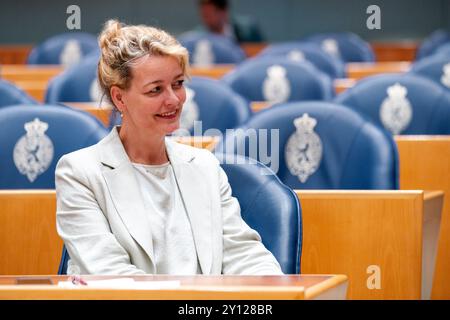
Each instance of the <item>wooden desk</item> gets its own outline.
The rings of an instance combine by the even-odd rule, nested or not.
[[[188,145],[199,148],[206,149],[212,151],[218,143],[219,141],[219,137],[207,136],[181,136],[177,137],[170,137],[179,143],[187,144]]]
[[[341,273],[349,276],[349,287],[347,299],[426,299],[430,297],[434,267],[443,196],[443,192],[435,192],[424,195],[424,191],[384,191],[322,190],[295,190],[301,202],[303,221],[302,273]],[[367,282],[372,280],[373,272],[371,268],[380,268],[380,287],[370,287]]]
[[[376,63],[347,63],[346,67],[347,73],[347,78],[355,79],[357,80],[369,76],[385,73],[403,73],[409,71],[411,64],[410,62],[378,62]]]
[[[13,83],[38,101],[43,103],[49,80],[63,71],[63,67],[56,65],[2,65],[0,69],[0,78],[2,78]]]
[[[432,297],[435,299],[450,299],[450,136],[396,136],[395,139],[398,149],[400,161],[400,189],[407,189],[443,190],[445,194],[442,222],[440,234],[438,254],[436,264],[436,273],[434,281]]]
[[[220,64],[209,67],[201,67],[191,66],[190,70],[190,74],[193,76],[197,76],[208,77],[216,79],[218,79],[222,78],[222,77],[233,69],[234,69],[235,65],[231,64]]]
[[[33,45],[0,45],[0,65],[13,64],[25,64],[28,56],[32,49]]]
[[[389,61],[414,61],[416,55],[417,49],[419,44],[414,41],[398,41],[394,42],[371,42],[371,46],[375,53],[376,61],[380,62]]]
[[[355,79],[346,78],[342,78],[340,79],[336,79],[333,81],[336,95],[337,94],[339,94],[352,87],[357,83],[357,80]]]
[[[15,81],[14,84],[33,98],[39,102],[44,102],[48,84],[48,81],[28,81],[18,80],[20,81]]]
[[[250,43],[243,43],[240,45],[241,47],[244,51],[247,57],[253,57],[257,55],[269,45],[269,43],[252,43],[248,42]]]
[[[0,69],[0,77],[4,79],[12,82],[21,81],[43,81],[47,82],[53,77],[61,73],[65,69],[59,65],[3,65]]]
[[[61,102],[62,104],[87,112],[96,117],[103,123],[105,127],[109,127],[109,123],[112,110],[112,106],[105,104],[99,105],[99,103],[95,102]]]
[[[267,299],[271,300],[328,299],[345,299],[347,284],[347,277],[343,275],[290,275],[286,276],[132,276],[137,281],[179,281],[181,287],[172,289],[101,289],[85,286],[77,288],[63,288],[56,285],[59,281],[67,281],[68,276],[48,276],[54,284],[44,285],[16,285],[17,277],[13,276],[0,276],[0,300],[26,300],[33,299],[46,300],[50,299],[55,300],[61,299],[76,300],[209,300],[238,300]],[[110,276],[85,276],[86,281],[114,278]]]
[[[0,190],[0,274],[4,275],[19,274],[57,274],[59,263],[61,256],[63,243],[56,232],[56,199],[54,190]]]

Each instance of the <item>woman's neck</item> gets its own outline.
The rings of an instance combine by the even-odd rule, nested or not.
[[[119,136],[128,156],[133,163],[156,165],[167,163],[169,161],[165,145],[165,136],[158,136],[137,130],[129,130],[129,128],[122,126],[119,132]]]

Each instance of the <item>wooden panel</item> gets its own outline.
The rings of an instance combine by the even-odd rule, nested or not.
[[[205,149],[212,151],[219,141],[219,137],[205,136],[181,136],[179,137],[173,137],[174,140],[180,143],[186,144],[195,147]]]
[[[418,46],[418,42],[408,41],[403,41],[399,42],[372,42],[371,45],[376,57],[376,61],[380,62],[391,61],[409,61],[411,62],[415,60],[415,58]]]
[[[348,78],[344,78],[340,79],[335,79],[334,82],[335,93],[338,94],[339,94],[352,87],[356,84],[357,80]]]
[[[222,78],[223,76],[229,72],[234,69],[235,66],[231,64],[223,64],[221,65],[215,65],[208,67],[201,67],[191,66],[190,71],[191,76],[200,76],[218,79]]]
[[[253,57],[257,55],[269,45],[268,43],[242,43],[240,46],[244,51],[247,57]]]
[[[26,81],[19,80],[21,81],[17,81],[13,82],[15,85],[39,102],[44,102],[48,83],[47,81],[30,81],[24,80]]]
[[[252,101],[250,105],[251,108],[253,112],[258,112],[271,107],[272,106],[270,102],[266,101]]]
[[[3,65],[0,69],[0,77],[16,85],[38,101],[43,103],[49,80],[63,71],[62,66],[34,65]]]
[[[296,190],[301,202],[303,219],[303,236],[302,273],[341,273],[349,276],[348,299],[420,299],[422,282],[422,245],[424,208],[423,191],[354,191]],[[371,266],[380,267],[381,288],[369,289],[368,284],[372,275]]]
[[[25,64],[28,56],[32,49],[33,45],[0,45],[0,65],[13,64]]]
[[[39,191],[23,190],[12,191],[0,190],[0,274],[6,275],[33,274],[56,274],[57,272],[62,250],[62,241],[56,233],[56,207],[55,192],[43,190]]]
[[[376,63],[347,63],[346,67],[347,73],[347,77],[358,80],[359,79],[369,76],[386,73],[403,73],[408,71],[410,67],[411,63],[409,62],[380,62]]]
[[[102,289],[89,287],[89,281],[111,279],[111,276],[85,276],[88,286],[80,286],[75,289],[59,287],[55,284],[61,281],[68,281],[68,276],[56,276],[46,277],[54,284],[46,285],[16,285],[17,277],[10,277],[0,276],[0,299],[14,300],[19,299],[60,299],[83,300],[89,299],[128,300],[145,300],[156,299],[160,300],[197,299],[207,300],[262,299],[276,300],[281,299],[320,299],[326,297],[330,299],[340,299],[345,298],[345,291],[348,278],[344,275],[307,275],[263,276],[199,276],[189,277],[148,275],[150,276],[131,276],[136,281],[179,281],[179,287],[171,289]],[[25,279],[32,280],[37,277],[25,277]],[[115,275],[115,279],[124,278]]]
[[[109,123],[112,110],[112,108],[110,105],[106,104],[99,105],[99,103],[93,102],[62,102],[62,104],[81,110],[87,112],[96,117],[103,123],[105,127],[109,127]]]
[[[395,139],[398,147],[400,162],[400,185],[401,189],[416,189],[443,190],[445,194],[445,198],[443,208],[438,251],[433,289],[432,298],[437,299],[450,299],[450,136],[397,136]]]
[[[0,76],[4,79],[12,82],[21,81],[42,81],[47,82],[53,77],[59,74],[64,70],[62,66],[56,65],[3,65],[0,69]]]

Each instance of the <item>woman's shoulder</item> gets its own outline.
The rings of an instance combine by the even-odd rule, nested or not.
[[[56,167],[57,169],[64,166],[77,167],[88,169],[89,167],[93,167],[99,163],[98,150],[97,144],[77,150],[73,151],[62,156],[59,160]]]

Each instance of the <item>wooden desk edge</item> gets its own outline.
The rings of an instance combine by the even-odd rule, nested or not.
[[[229,299],[244,300],[266,300],[305,299],[305,288],[301,286],[294,287],[290,286],[202,286],[184,285],[174,289],[134,289],[112,288],[91,288],[87,287],[73,288],[65,288],[54,285],[0,285],[0,300],[75,300],[104,299],[108,300],[127,299],[162,300],[225,300]],[[319,292],[333,287],[334,282],[330,283],[326,280],[326,286],[318,288]]]
[[[425,190],[423,196],[424,201],[426,201],[442,197],[444,197],[444,191],[440,190]]]
[[[381,196],[385,198],[403,198],[408,197],[415,198],[419,196],[423,196],[424,192],[423,190],[328,190],[322,189],[312,190],[296,189],[294,191],[301,200],[301,197],[306,198],[347,198],[350,196],[353,198],[378,198]]]
[[[348,277],[345,275],[335,275],[322,282],[307,289],[306,288],[305,295],[305,300],[313,299],[323,293],[323,292],[344,284],[348,281]]]

